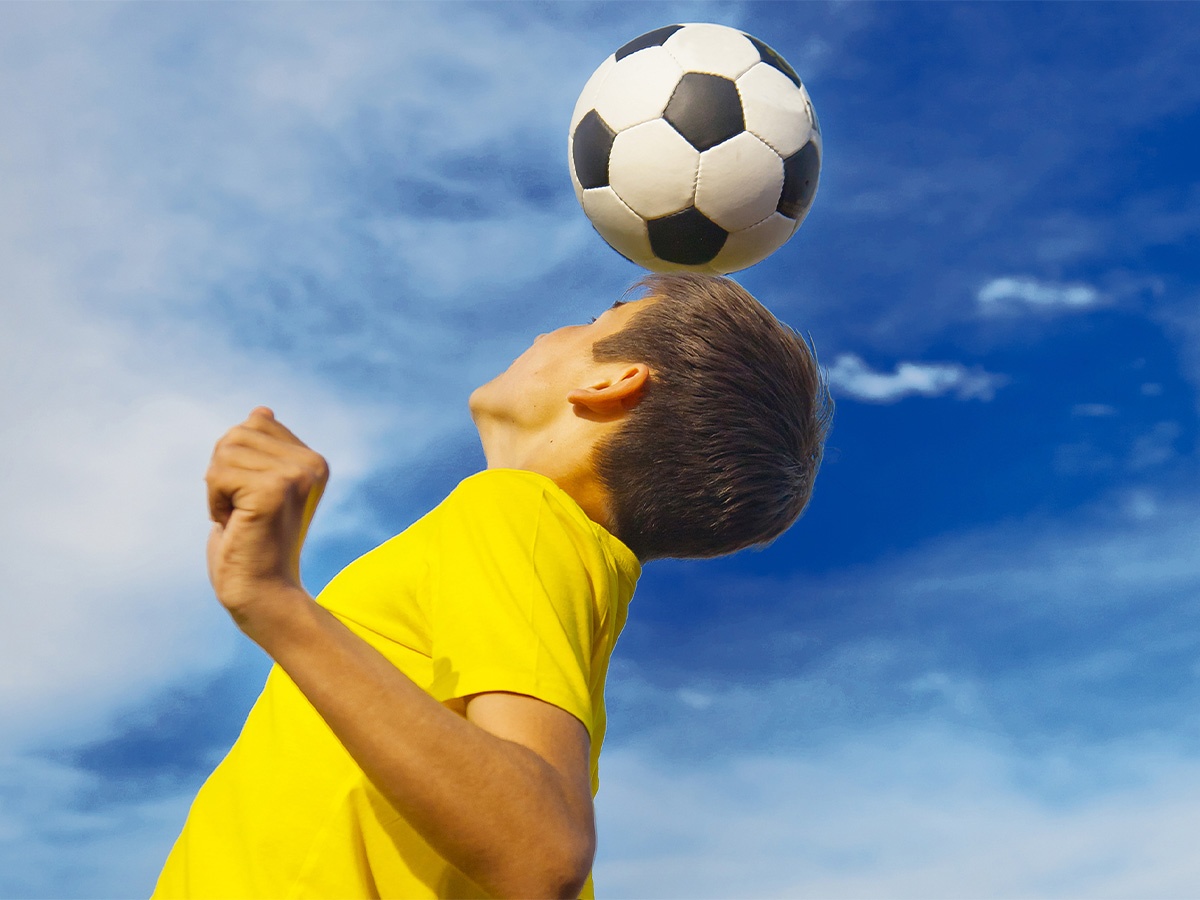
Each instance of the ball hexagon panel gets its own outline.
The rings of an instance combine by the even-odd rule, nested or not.
[[[689,24],[671,35],[663,44],[684,70],[718,75],[735,80],[748,69],[760,61],[760,52],[741,31],[728,27],[712,24]]]
[[[625,58],[614,65],[596,92],[594,108],[613,130],[617,132],[661,116],[683,72],[672,56],[660,46],[652,46]]]
[[[667,262],[687,266],[699,266],[711,262],[721,250],[729,236],[727,232],[694,208],[689,208],[665,217],[651,219],[646,223],[650,244],[656,257]]]
[[[799,150],[810,138],[813,128],[810,105],[805,90],[797,87],[778,69],[764,63],[758,63],[736,81],[742,104],[746,130],[756,135],[785,158]]]
[[[815,141],[809,141],[798,151],[783,161],[784,171],[784,184],[779,201],[778,212],[799,222],[803,220],[812,204],[818,184],[820,164],[820,151]]]
[[[798,222],[775,212],[767,219],[747,229],[730,234],[722,249],[710,263],[712,269],[723,274],[744,269],[764,259],[784,244],[798,227]]]
[[[608,56],[591,76],[585,84],[575,105],[570,122],[569,133],[573,133],[578,124],[587,113],[594,109],[596,96],[611,70],[617,64],[614,56]]]
[[[620,132],[616,135],[609,160],[609,183],[621,199],[637,213],[648,219],[675,213],[691,205],[694,195],[696,176],[700,154],[665,119],[655,119]]]
[[[680,78],[663,112],[663,117],[697,150],[704,151],[742,132],[745,128],[740,97],[735,83],[724,77],[689,71]]]
[[[650,243],[645,220],[626,205],[609,186],[583,192],[581,203],[586,214],[596,229],[617,252],[639,265],[644,265],[653,260],[654,255]]]
[[[777,209],[784,184],[784,164],[778,154],[754,135],[746,131],[704,152],[700,157],[694,205],[711,220],[729,232],[735,232],[749,227],[771,216]]]

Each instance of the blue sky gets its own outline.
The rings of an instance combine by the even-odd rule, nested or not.
[[[1200,819],[1200,176],[1199,7],[1189,4],[392,4],[0,4],[0,419],[3,618],[0,640],[0,898],[145,896],[198,785],[235,736],[267,667],[210,598],[203,569],[205,458],[220,431],[263,402],[329,458],[335,476],[311,537],[305,576],[314,590],[350,559],[409,523],[483,462],[464,406],[469,390],[504,367],[537,333],[603,310],[639,273],[593,234],[567,177],[565,129],[576,95],[596,64],[632,36],[674,21],[714,21],[746,29],[779,50],[803,76],[824,129],[825,165],[813,212],[788,246],[737,278],[782,318],[814,338],[839,404],[826,461],[809,514],[771,548],[718,561],[653,563],[645,573],[609,681],[610,732],[602,772],[597,890],[605,897],[1188,897],[1200,880],[1193,836]]]

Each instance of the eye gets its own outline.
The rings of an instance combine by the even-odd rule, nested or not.
[[[593,324],[597,321],[597,317],[591,317],[589,320],[588,325]]]

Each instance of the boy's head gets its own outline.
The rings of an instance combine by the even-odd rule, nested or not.
[[[811,348],[796,332],[779,322],[746,291],[729,279],[690,274],[650,275],[638,283],[649,298],[618,332],[598,340],[592,348],[595,362],[643,362],[651,373],[620,427],[598,443],[591,461],[609,496],[613,530],[642,560],[665,557],[713,557],[774,540],[801,515],[810,498],[832,415],[832,400]]]
[[[619,303],[588,325],[568,326],[539,337],[506,371],[472,393],[471,409],[490,466],[534,470],[554,479],[593,519],[606,525],[643,561],[664,557],[712,557],[773,540],[797,519],[809,501],[833,407],[812,350],[794,331],[780,323],[739,285],[725,278],[679,274],[650,276],[637,283],[647,296],[633,303]]]

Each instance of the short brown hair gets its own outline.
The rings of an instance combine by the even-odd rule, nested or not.
[[[651,370],[642,398],[618,433],[598,446],[593,463],[610,496],[614,532],[642,560],[666,557],[713,557],[774,540],[800,516],[809,501],[832,416],[832,400],[811,346],[793,330],[782,324],[743,288],[726,278],[685,273],[647,276],[633,286],[656,300],[638,311],[620,332],[598,341],[592,349],[596,361],[644,362]]]

